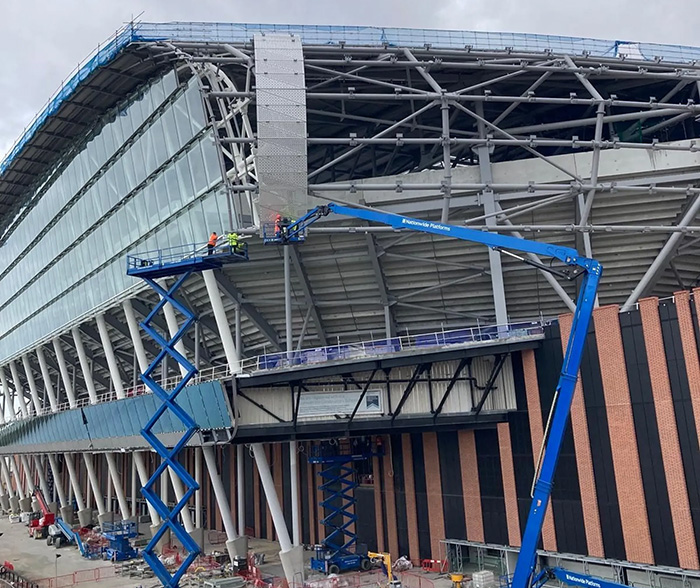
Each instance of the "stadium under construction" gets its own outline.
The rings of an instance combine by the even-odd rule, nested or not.
[[[296,584],[309,574],[302,546],[317,545],[310,568],[325,573],[365,567],[366,559],[438,560],[454,574],[483,567],[518,584],[517,551],[535,546],[529,520],[542,516],[538,556],[528,574],[533,586],[560,581],[560,569],[634,586],[700,586],[700,48],[538,35],[361,27],[143,22],[128,24],[73,72],[0,162],[0,389],[0,506],[5,513],[49,512],[80,540],[77,529],[101,525],[117,558],[134,521],[152,529],[143,557],[165,585],[175,585],[197,557],[206,532],[221,531],[232,563],[248,555],[248,537],[278,541],[285,580]],[[168,569],[157,553],[169,542],[180,546],[184,559]],[[29,529],[41,534],[44,519],[32,518]],[[540,450],[559,435],[555,455]],[[580,315],[590,305],[590,326]]]

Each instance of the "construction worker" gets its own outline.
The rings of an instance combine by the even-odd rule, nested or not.
[[[207,244],[208,251],[208,255],[212,254],[217,244],[218,238],[218,236],[216,232],[212,232],[210,236],[209,240]]]
[[[277,214],[275,218],[274,229],[275,237],[277,238],[281,238],[282,234],[282,218],[280,214]]]
[[[228,232],[228,243],[233,253],[242,253],[242,245],[240,242],[239,235],[234,232]]]

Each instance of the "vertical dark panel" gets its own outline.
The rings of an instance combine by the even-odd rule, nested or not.
[[[660,302],[659,310],[667,364],[682,457],[696,541],[700,546],[700,453],[689,386],[675,305]]]
[[[375,479],[375,485],[378,485],[381,498],[381,509],[383,536],[383,540],[385,548],[388,552],[389,541],[387,509],[386,490],[384,479],[384,458],[378,458],[379,474],[379,479]]]
[[[690,310],[691,314],[694,333],[696,345],[700,355],[700,324],[696,306],[693,297],[690,302]],[[695,294],[692,295],[695,296]]]
[[[244,449],[243,455],[244,457],[244,477],[245,493],[244,497],[245,501],[245,517],[246,527],[254,529],[255,523],[254,483],[255,467],[254,461],[247,449]]]
[[[505,507],[497,431],[493,429],[475,430],[475,438],[480,487],[484,529],[484,537],[486,542],[507,545],[508,541],[507,523]]]
[[[443,507],[445,530],[445,536],[449,539],[466,539],[466,525],[462,485],[460,467],[461,469],[458,439],[458,435],[456,431],[438,432],[437,437],[441,480],[443,496]]]
[[[262,480],[259,485],[259,493],[260,515],[260,538],[269,538],[267,530],[267,500],[264,492]]]
[[[355,496],[356,500],[355,511],[357,515],[356,528],[356,532],[358,545],[365,545],[369,551],[377,551],[377,542],[375,518],[374,488],[371,486],[358,486],[355,490]]]
[[[551,499],[551,507],[553,511],[558,550],[564,552],[586,554],[587,548],[578,474],[571,423],[569,419],[560,452],[553,484]],[[545,338],[535,352],[543,422],[546,423],[556,390],[563,360],[559,326],[557,322],[546,328]]]
[[[624,560],[626,556],[616,483],[614,473],[605,399],[603,391],[596,339],[592,325],[585,343],[580,372],[582,380],[592,459],[605,557]]]
[[[521,353],[517,352],[511,355],[517,410],[507,413],[510,427],[512,451],[513,455],[514,469],[521,535],[524,531],[531,504],[531,487],[534,474],[534,463],[527,406],[526,392]]]
[[[301,517],[301,526],[302,542],[309,545],[312,541],[311,538],[310,525],[313,524],[313,515],[309,511],[309,493],[311,490],[309,476],[309,466],[305,451],[299,454],[298,458],[300,478],[299,483],[299,491],[301,503],[300,515]]]
[[[292,533],[292,515],[291,488],[290,448],[289,443],[286,442],[281,445],[282,471],[282,506],[285,517],[285,521],[290,534]]]
[[[411,434],[411,441],[416,499],[416,516],[418,527],[419,551],[420,559],[431,558],[430,526],[429,521],[430,506],[428,502],[425,468],[423,440],[422,434]]]
[[[643,330],[639,310],[634,310],[620,316],[621,330],[637,443],[653,552],[656,564],[678,566],[679,562],[671,516],[670,502],[667,488],[650,376]]]
[[[404,477],[401,435],[391,435],[392,460],[394,487],[396,507],[396,523],[398,539],[398,543],[400,555],[404,555],[408,556],[409,552],[408,531]]]

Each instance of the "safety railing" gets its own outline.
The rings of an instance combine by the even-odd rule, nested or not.
[[[501,325],[478,326],[469,328],[414,335],[408,335],[382,339],[299,350],[291,352],[280,352],[243,359],[241,365],[243,373],[249,373],[336,361],[373,357],[406,351],[469,345],[515,338],[531,337],[543,334],[545,321],[531,321]]]
[[[487,325],[455,330],[442,331],[424,334],[410,335],[345,344],[298,350],[290,353],[283,352],[267,353],[242,359],[240,365],[242,373],[249,374],[327,362],[376,357],[406,351],[476,345],[485,343],[542,336],[548,320],[543,320],[513,323],[502,325]],[[227,364],[200,369],[187,385],[194,385],[213,380],[226,380],[233,375]],[[67,402],[59,404],[56,412],[84,407],[93,404],[89,398],[81,398],[73,405]],[[125,389],[125,397],[129,398],[152,393],[145,385],[139,384]],[[158,380],[164,390],[173,390],[181,379],[180,375]],[[110,391],[97,396],[97,403],[119,400],[115,391]],[[48,405],[40,411],[38,416],[48,415],[54,413]],[[37,416],[33,410],[26,418]],[[24,420],[19,415],[16,420]]]
[[[126,257],[127,271],[178,263],[210,256],[229,256],[233,255],[247,258],[247,244],[240,242],[235,246],[231,245],[224,236],[218,238],[217,243],[210,248],[207,242],[190,243],[167,248],[152,250],[133,254]]]
[[[107,578],[113,578],[117,576],[116,569],[112,566],[108,566],[76,571],[69,574],[64,574],[38,580],[35,581],[35,585],[39,588],[65,588],[81,584],[94,583]]]

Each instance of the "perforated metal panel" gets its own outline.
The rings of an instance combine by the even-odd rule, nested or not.
[[[306,102],[305,81],[301,38],[294,34],[262,34],[254,35],[255,53],[257,127],[258,142],[256,156],[256,168],[258,176],[259,194],[255,201],[262,222],[272,221],[277,213],[295,219],[309,209],[307,189]]]

